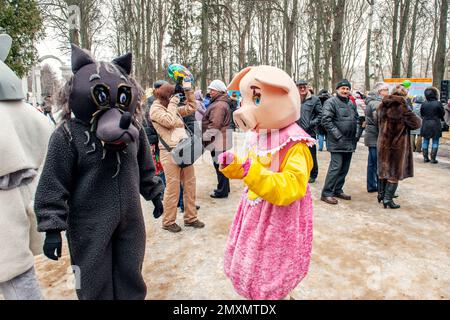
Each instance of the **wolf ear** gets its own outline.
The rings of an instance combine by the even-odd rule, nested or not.
[[[127,75],[131,75],[130,74],[132,70],[132,53],[128,53],[126,54],[121,56],[114,59],[112,62],[113,63],[120,67],[125,71]]]
[[[5,61],[8,55],[11,48],[12,43],[12,39],[9,35],[5,34],[0,34],[0,61]]]
[[[71,62],[72,67],[72,71],[74,74],[79,71],[82,67],[89,64],[94,63],[94,60],[87,52],[76,45],[75,44],[71,44],[72,51]]]

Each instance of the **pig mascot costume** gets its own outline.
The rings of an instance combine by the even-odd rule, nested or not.
[[[234,122],[243,130],[253,132],[245,156],[241,157],[230,151],[223,153],[219,158],[222,173],[230,179],[242,179],[246,186],[230,231],[225,250],[224,265],[226,275],[230,278],[237,293],[249,299],[282,299],[287,297],[306,275],[309,267],[312,245],[312,200],[308,183],[309,175],[313,162],[308,146],[316,142],[295,123],[300,113],[300,96],[293,80],[282,70],[270,66],[246,67],[236,75],[229,86],[228,90],[240,90],[242,97],[241,107],[234,113]]]

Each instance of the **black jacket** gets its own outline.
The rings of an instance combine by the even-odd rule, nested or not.
[[[156,130],[153,125],[152,122],[149,117],[149,111],[156,97],[152,96],[147,99],[147,106],[146,104],[143,120],[143,127],[147,136],[150,145],[155,145],[157,146],[159,141],[158,136]]]
[[[378,128],[377,111],[376,113],[378,107],[381,103],[381,97],[377,95],[369,95],[366,99],[365,119],[366,123],[364,142],[367,147],[377,147],[377,141],[379,132]]]
[[[202,135],[200,124],[200,122],[196,120],[195,115],[195,113],[193,113],[182,118],[187,127],[191,132],[191,133],[201,137]]]
[[[317,129],[321,122],[322,118],[322,105],[319,98],[317,96],[313,96],[309,94],[301,105],[301,113],[300,118],[297,122],[298,125],[308,133],[311,137],[316,137],[317,133]]]
[[[420,135],[426,139],[439,138],[442,136],[442,132],[441,121],[443,118],[445,112],[440,101],[433,100],[431,101],[427,101],[423,103],[420,110],[420,114],[423,120],[422,123],[421,131]]]
[[[350,101],[345,102],[336,96],[327,100],[324,105],[322,115],[322,124],[327,132],[327,150],[331,152],[354,152],[356,148],[358,128],[358,114],[355,105]]]

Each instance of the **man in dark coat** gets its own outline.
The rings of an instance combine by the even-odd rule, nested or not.
[[[233,119],[233,115],[234,113],[238,108],[239,97],[237,96],[236,92],[232,92],[234,93],[230,96],[230,101],[231,119],[232,119]],[[231,128],[234,132],[236,128],[235,122],[231,120],[230,123],[230,130]]]
[[[317,138],[317,131],[322,119],[322,105],[320,99],[309,92],[307,87],[308,83],[304,80],[299,80],[296,84],[300,94],[301,102],[301,111],[300,118],[296,123],[303,129],[312,137],[315,139]],[[318,172],[317,149],[315,143],[312,147],[309,147],[313,160],[314,165],[311,171],[310,176],[309,183],[314,183],[318,176]]]
[[[401,207],[393,202],[394,195],[398,185],[398,181],[413,176],[413,156],[409,131],[420,127],[421,121],[408,106],[406,101],[407,91],[404,87],[399,87],[394,90],[392,94],[385,97],[377,110],[379,133],[377,144],[378,170],[379,181],[381,194],[379,194],[378,201],[382,201],[385,208],[389,207],[394,209]]]
[[[436,159],[439,146],[439,140],[442,136],[442,132],[441,121],[444,117],[445,111],[441,103],[438,99],[439,94],[437,88],[431,87],[426,89],[424,93],[427,101],[423,103],[420,110],[420,114],[423,120],[420,134],[423,138],[422,147],[424,162],[430,162],[428,155],[429,145],[429,140],[432,139],[431,163],[439,163]]]
[[[224,83],[218,79],[211,82],[208,88],[210,90],[211,100],[210,104],[202,120],[202,124],[203,140],[206,148],[210,149],[218,181],[217,189],[209,196],[213,198],[227,198],[230,191],[229,179],[222,174],[219,169],[218,156],[225,151],[231,148],[232,137],[230,135],[233,130],[228,130],[231,120],[230,100],[227,93],[227,89]]]
[[[46,232],[43,254],[56,261],[61,255],[62,241],[60,232],[66,231],[71,259],[76,278],[81,279],[77,286],[77,295],[81,300],[114,299],[144,299],[146,295],[146,286],[141,273],[145,250],[146,235],[140,200],[140,194],[147,200],[152,200],[159,216],[162,212],[161,192],[162,188],[160,179],[154,175],[155,170],[148,141],[144,130],[134,118],[134,114],[139,105],[141,91],[135,81],[129,77],[132,64],[131,53],[118,58],[111,63],[95,62],[89,54],[72,44],[72,70],[74,74],[63,90],[67,95],[61,102],[65,104],[66,119],[51,136],[47,156],[35,197],[35,208],[39,232]],[[71,110],[76,117],[69,120]]]
[[[343,188],[346,176],[350,167],[353,152],[356,150],[358,127],[358,114],[355,106],[349,99],[351,85],[349,81],[346,79],[339,81],[336,88],[337,92],[336,96],[327,100],[324,105],[322,115],[322,124],[327,133],[327,149],[331,154],[331,159],[327,175],[322,192],[321,200],[327,203],[335,205],[339,203],[335,197],[346,200],[351,200],[351,196],[344,193]]]
[[[380,105],[383,98],[388,95],[389,91],[387,84],[380,82],[375,85],[373,92],[370,93],[366,99],[365,120],[365,134],[364,141],[369,150],[367,170],[367,190],[369,193],[378,191],[377,161],[377,150],[378,128],[378,123],[376,113],[378,106]]]

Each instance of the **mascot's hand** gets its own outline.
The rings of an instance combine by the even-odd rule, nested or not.
[[[153,203],[155,208],[154,207],[153,214],[154,218],[157,219],[163,214],[163,209],[162,196],[161,194],[159,195],[153,199],[152,200]]]
[[[240,158],[233,153],[227,151],[218,156],[218,161],[220,165],[220,170],[227,178],[232,179],[243,179],[247,175],[250,168],[251,163],[249,158]]]
[[[43,249],[44,254],[50,259],[57,261],[61,256],[62,248],[62,240],[61,236],[60,231],[48,231],[47,233],[46,231],[46,236],[44,244]]]
[[[231,164],[233,161],[235,157],[234,153],[228,151],[224,151],[226,152],[220,154],[218,157],[218,161],[222,169]]]

